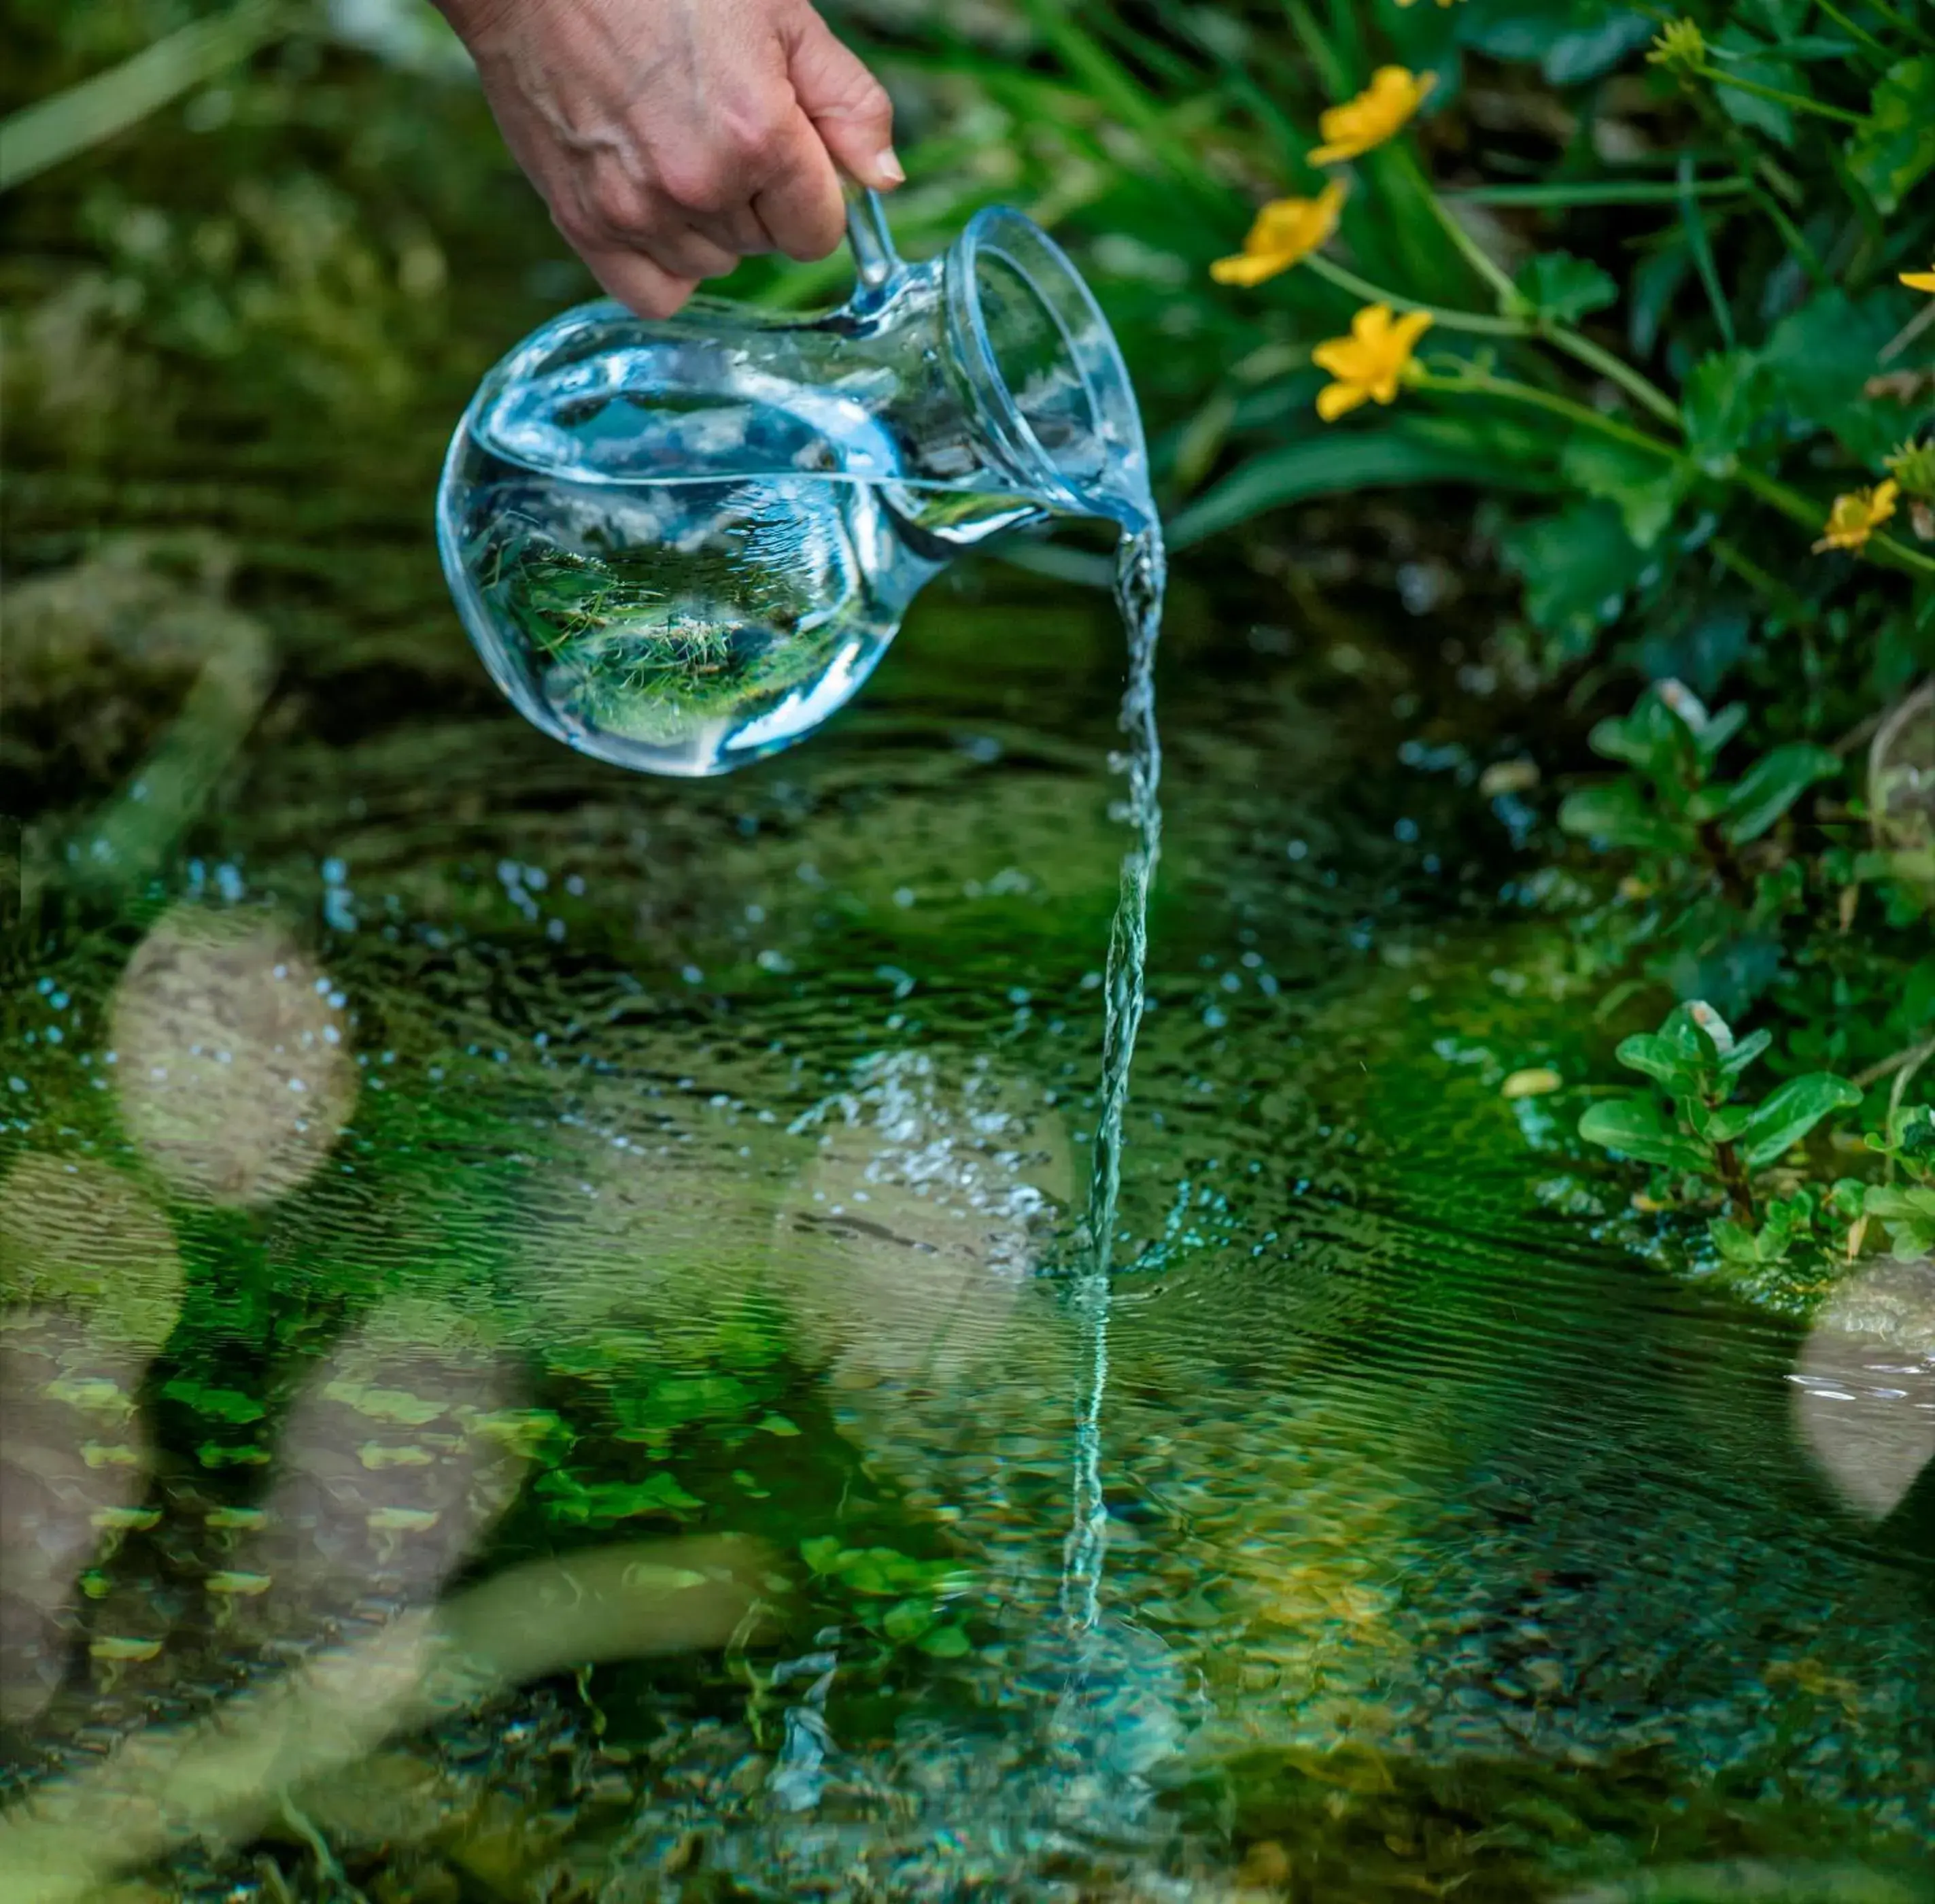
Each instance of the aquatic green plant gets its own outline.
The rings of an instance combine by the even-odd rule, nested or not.
[[[949,1617],[948,1603],[961,1593],[968,1582],[958,1563],[946,1558],[925,1561],[886,1546],[846,1547],[835,1535],[804,1540],[798,1550],[817,1580],[853,1597],[853,1614],[864,1629],[889,1646],[913,1646],[936,1658],[957,1658],[971,1650],[971,1637],[959,1619]]]

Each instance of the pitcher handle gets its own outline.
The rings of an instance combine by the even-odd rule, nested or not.
[[[890,285],[904,267],[895,249],[879,195],[871,189],[861,189],[850,195],[847,212],[847,234],[862,294],[879,294]]]

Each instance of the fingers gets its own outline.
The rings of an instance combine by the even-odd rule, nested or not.
[[[669,319],[683,307],[696,288],[696,278],[674,275],[638,251],[596,245],[574,240],[574,247],[607,292],[641,316],[650,319]]]
[[[797,101],[839,171],[875,190],[890,190],[904,182],[904,175],[892,149],[892,106],[886,91],[862,62],[837,38],[816,13],[804,8],[789,47],[789,69]]]
[[[752,196],[751,207],[777,249],[796,261],[808,261],[826,257],[840,245],[845,228],[845,206],[839,180],[830,156],[813,122],[796,107],[792,119],[775,141],[776,161],[767,171],[765,183]]]

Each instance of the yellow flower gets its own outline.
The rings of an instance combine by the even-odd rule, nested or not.
[[[1394,320],[1390,306],[1381,304],[1362,307],[1353,319],[1350,337],[1327,340],[1312,350],[1312,361],[1336,379],[1319,392],[1316,406],[1322,419],[1331,422],[1369,400],[1387,405],[1394,399],[1419,337],[1433,321],[1429,313],[1415,310]]]
[[[1370,86],[1351,100],[1323,111],[1319,118],[1320,131],[1325,143],[1309,153],[1310,163],[1326,165],[1353,159],[1387,142],[1408,122],[1435,83],[1435,74],[1415,74],[1403,67],[1387,65],[1375,71]]]
[[[1935,264],[1931,264],[1930,269],[1926,272],[1900,274],[1900,282],[1908,288],[1935,294]]]
[[[1864,547],[1875,529],[1892,517],[1900,485],[1891,479],[1870,488],[1843,494],[1834,500],[1822,537],[1813,546],[1816,554],[1836,549],[1858,552]]]
[[[1653,41],[1647,57],[1649,64],[1692,72],[1701,66],[1706,60],[1707,47],[1701,29],[1696,22],[1681,18],[1668,22]]]
[[[1260,210],[1245,238],[1241,254],[1216,260],[1209,268],[1216,283],[1254,286],[1290,267],[1327,242],[1335,231],[1347,189],[1342,181],[1333,181],[1314,200],[1291,197],[1271,201]]]

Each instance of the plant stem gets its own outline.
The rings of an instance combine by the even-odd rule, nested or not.
[[[1731,310],[1719,281],[1703,213],[1686,189],[1692,181],[1692,159],[1683,156],[1679,165],[1679,182],[1682,188],[1680,215],[1694,260],[1724,344],[1729,351],[1736,346],[1737,339]]]
[[[1530,334],[1529,326],[1517,320],[1450,310],[1383,289],[1323,255],[1314,253],[1303,261],[1320,277],[1369,303],[1384,303],[1398,310],[1426,312],[1435,324],[1447,330],[1495,336],[1524,337]]]
[[[1538,407],[1632,447],[1643,449],[1676,464],[1686,461],[1677,446],[1604,416],[1573,400],[1511,379],[1499,377],[1488,371],[1466,369],[1451,377],[1422,370],[1414,372],[1412,380],[1417,388],[1444,394],[1487,393]]]
[[[1849,125],[1860,125],[1866,124],[1865,116],[1801,95],[1725,74],[1704,63],[1693,65],[1690,70],[1713,84],[1728,86],[1802,111]]]
[[[1817,254],[1770,192],[1756,185],[1750,187],[1752,197],[1775,226],[1783,240],[1801,264],[1816,290],[1828,288],[1832,281]]]
[[[1683,427],[1680,410],[1671,398],[1638,370],[1578,332],[1556,323],[1542,322],[1538,327],[1538,334],[1554,346],[1617,385],[1654,416],[1678,431]]]
[[[1917,1068],[1935,1053],[1935,1039],[1931,1039],[1898,1051],[1855,1074],[1851,1081],[1864,1092],[1882,1079],[1905,1068]]]
[[[1565,208],[1595,205],[1622,205],[1677,201],[1682,195],[1682,188],[1675,183],[1644,180],[1627,183],[1593,181],[1574,183],[1484,186],[1447,189],[1441,195],[1447,203],[1511,207]],[[1752,190],[1750,182],[1737,177],[1695,181],[1688,189],[1695,198],[1737,196]]]
[[[1757,1224],[1757,1215],[1750,1178],[1737,1150],[1731,1142],[1722,1142],[1714,1146],[1714,1161],[1716,1174],[1727,1195],[1735,1217],[1751,1226]]]
[[[1426,196],[1431,210],[1456,246],[1498,297],[1501,310],[1509,310],[1520,297],[1511,280],[1474,239],[1435,191],[1428,191]]]
[[[1741,464],[1734,473],[1734,479],[1749,491],[1802,525],[1817,529],[1823,520],[1823,510],[1802,493],[1749,466]],[[1908,573],[1935,576],[1935,560],[1899,542],[1882,533],[1874,535],[1865,552],[1871,558]]]
[[[1870,9],[1887,24],[1926,47],[1935,44],[1915,21],[1904,17],[1883,0],[1867,0]]]
[[[1883,59],[1885,63],[1891,63],[1891,57],[1887,47],[1873,35],[1850,18],[1828,0],[1816,0],[1820,11]]]

